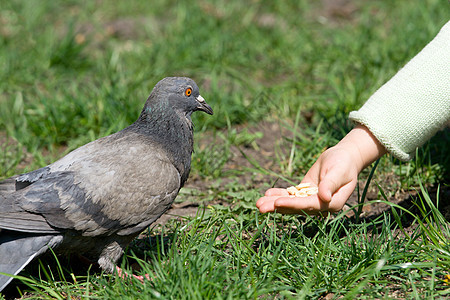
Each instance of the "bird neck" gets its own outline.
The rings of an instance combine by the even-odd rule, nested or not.
[[[193,134],[192,121],[184,115],[177,114],[174,110],[169,108],[160,109],[147,109],[145,107],[138,120],[130,126],[130,129],[147,137],[152,141],[158,143],[167,153],[170,160],[180,173],[182,184],[186,181],[190,171],[191,157],[193,150]]]

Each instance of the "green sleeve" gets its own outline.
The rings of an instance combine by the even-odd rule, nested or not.
[[[436,37],[419,53],[410,61],[392,78],[373,94],[359,110],[351,112],[349,116],[350,120],[365,125],[390,153],[401,160],[409,160],[414,157],[415,150],[433,136],[439,130],[450,124],[450,21],[442,27],[442,28]]]

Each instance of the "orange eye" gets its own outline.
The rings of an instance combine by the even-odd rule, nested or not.
[[[192,93],[192,89],[191,88],[187,88],[185,91],[185,95],[188,96],[190,96]]]

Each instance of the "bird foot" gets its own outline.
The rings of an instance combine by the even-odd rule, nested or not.
[[[150,275],[148,274],[143,275],[145,276],[139,276],[132,274],[131,275],[129,274],[125,271],[120,268],[121,267],[116,266],[116,270],[120,278],[124,279],[133,277],[136,279],[137,279],[143,284],[145,279],[149,280],[150,282]]]

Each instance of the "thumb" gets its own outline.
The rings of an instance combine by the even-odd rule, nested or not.
[[[331,168],[324,174],[321,177],[318,188],[318,194],[320,199],[325,202],[329,202],[332,200],[332,196],[342,187],[346,185],[351,182],[351,176],[345,176],[349,174],[344,173],[338,168]]]

